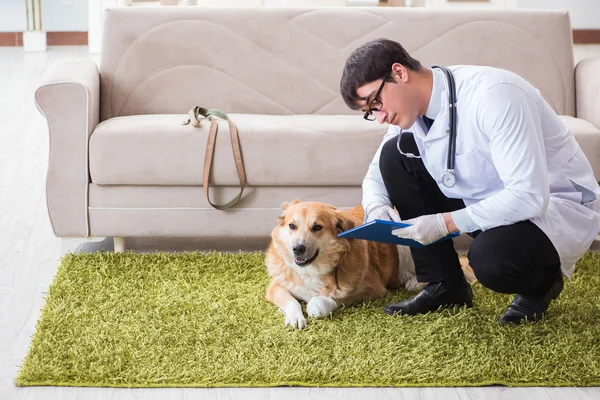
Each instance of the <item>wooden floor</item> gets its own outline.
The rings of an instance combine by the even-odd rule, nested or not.
[[[46,209],[45,194],[45,176],[48,157],[48,137],[45,122],[35,108],[33,94],[41,75],[53,61],[66,56],[87,57],[87,47],[50,47],[46,53],[24,53],[21,47],[0,47],[0,232],[2,236],[0,243],[0,400],[29,399],[185,399],[197,398],[218,399],[345,399],[513,399],[517,400],[540,399],[600,399],[600,388],[513,388],[497,387],[475,388],[412,388],[400,389],[378,388],[352,389],[280,388],[262,389],[124,389],[102,388],[16,388],[13,381],[26,353],[44,302],[44,295],[52,281],[58,265],[60,242],[53,234]],[[600,45],[577,46],[575,50],[576,59],[588,56],[600,56]],[[157,247],[172,246],[185,248],[187,244],[166,240],[163,244],[155,242]],[[149,242],[129,241],[130,245],[143,247]]]

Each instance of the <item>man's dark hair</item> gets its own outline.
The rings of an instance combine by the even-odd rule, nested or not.
[[[400,43],[384,38],[380,38],[368,42],[359,47],[349,57],[345,64],[340,84],[340,90],[342,97],[349,108],[355,110],[359,108],[358,102],[365,99],[360,97],[356,92],[357,89],[365,84],[383,78],[390,71],[391,67],[394,63],[398,63],[413,71],[419,71],[421,68],[421,63],[410,56]],[[391,75],[387,81],[394,81]]]

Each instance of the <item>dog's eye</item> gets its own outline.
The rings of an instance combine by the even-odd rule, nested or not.
[[[312,231],[315,232],[320,231],[324,228],[320,225],[315,225],[312,227]]]
[[[297,229],[296,225],[292,224],[289,224],[289,228],[292,230],[296,230]]]

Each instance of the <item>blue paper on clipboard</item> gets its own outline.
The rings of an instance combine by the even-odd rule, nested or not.
[[[392,234],[391,231],[396,229],[411,226],[409,224],[376,219],[372,221],[338,234],[338,237],[359,239],[383,242],[419,248],[426,247],[425,245],[411,239],[400,238]],[[459,235],[459,233],[452,233],[433,243],[435,243],[450,239]]]

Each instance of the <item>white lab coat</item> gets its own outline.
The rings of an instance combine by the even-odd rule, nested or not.
[[[464,199],[468,216],[483,230],[529,219],[546,233],[558,251],[563,273],[570,278],[575,264],[588,248],[600,230],[600,190],[589,163],[572,134],[535,88],[515,74],[495,68],[472,66],[450,66],[456,83],[458,113],[455,168],[456,184],[449,189],[442,184],[441,177],[446,171],[449,121],[448,106],[448,87],[445,78],[438,115],[428,134],[420,117],[411,128],[425,166],[446,197]],[[398,126],[391,126],[374,157],[363,182],[363,206],[368,213],[374,206],[382,204],[391,205],[381,177],[379,159],[381,148],[387,140],[396,138],[400,130]]]

